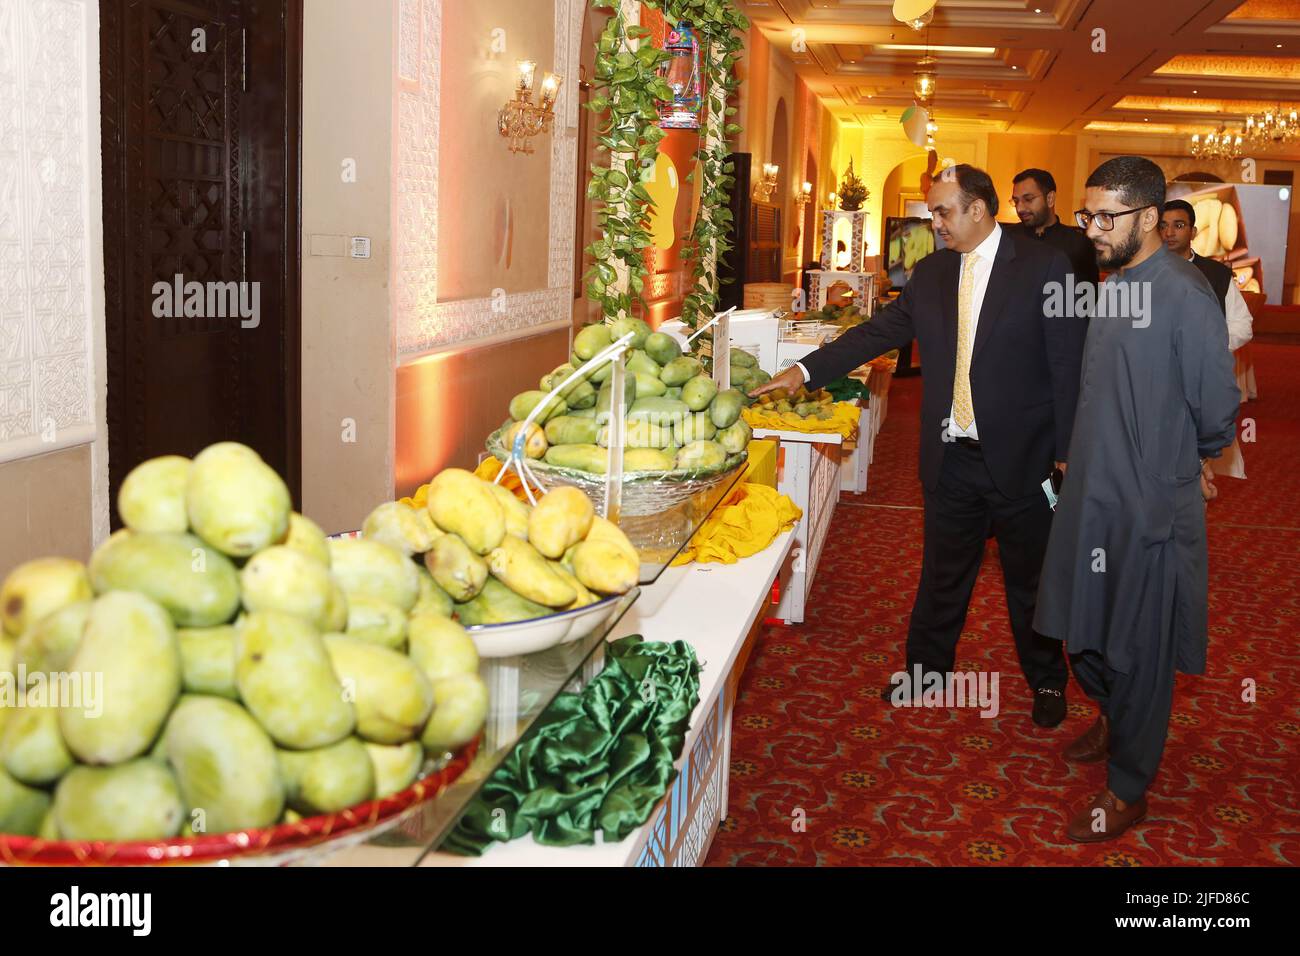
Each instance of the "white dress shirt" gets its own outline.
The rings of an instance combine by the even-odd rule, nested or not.
[[[990,276],[1002,236],[1001,226],[995,220],[993,232],[973,251],[980,257],[975,265],[976,269],[972,297],[972,317],[970,332],[972,346]],[[962,437],[978,440],[977,420],[973,419],[967,429],[963,429],[954,421],[951,406],[948,418],[948,432],[949,440]],[[800,361],[796,365],[800,370],[806,383],[810,378],[807,368]],[[961,271],[965,266],[965,254],[958,275],[958,281],[960,285]]]
[[[1253,339],[1253,318],[1239,288],[1234,275],[1224,300],[1230,351],[1235,351]],[[1197,257],[1193,250],[1189,250],[1190,254],[1187,260],[1194,262]]]

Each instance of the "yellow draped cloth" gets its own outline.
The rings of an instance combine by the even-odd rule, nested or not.
[[[832,417],[825,420],[814,418],[805,419],[792,412],[783,413],[756,405],[743,409],[743,418],[752,428],[815,433],[839,432],[846,442],[856,441],[859,430],[859,420],[861,409],[855,404],[848,402],[836,402],[831,406]]]
[[[719,506],[672,563],[674,567],[696,561],[702,563],[714,562],[730,564],[764,550],[781,532],[791,529],[802,516],[802,511],[790,498],[765,485],[747,482],[742,484]]]

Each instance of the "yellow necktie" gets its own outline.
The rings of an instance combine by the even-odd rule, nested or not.
[[[977,254],[972,252],[963,256],[963,270],[959,289],[957,343],[953,396],[953,419],[962,430],[968,429],[974,419],[973,406],[969,375],[973,343],[973,307]]]

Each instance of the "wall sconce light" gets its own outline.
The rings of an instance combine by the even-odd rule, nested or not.
[[[837,193],[835,191],[831,191],[828,195],[828,202],[829,208],[833,210],[837,207],[838,197]]]
[[[800,192],[796,194],[795,201],[799,208],[799,213],[801,219],[803,217],[805,208],[811,199],[812,183],[805,181],[802,185]]]
[[[531,138],[551,128],[554,116],[554,108],[562,79],[558,74],[546,73],[541,84],[541,102],[537,105],[533,100],[533,89],[535,81],[536,63],[531,60],[522,60],[517,63],[518,73],[515,89],[515,98],[504,105],[498,114],[498,128],[501,135],[509,140],[508,147],[511,152],[534,153],[534,148],[530,142]]]
[[[771,202],[771,197],[777,186],[777,181],[780,167],[776,164],[764,163],[762,179],[755,186],[753,192],[753,198],[762,202]]]

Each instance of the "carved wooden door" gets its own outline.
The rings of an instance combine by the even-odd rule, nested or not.
[[[301,0],[101,0],[101,72],[110,478],[113,499],[124,476],[140,461],[159,454],[192,455],[214,441],[235,440],[251,445],[285,478],[299,501],[300,399],[298,173]]]

